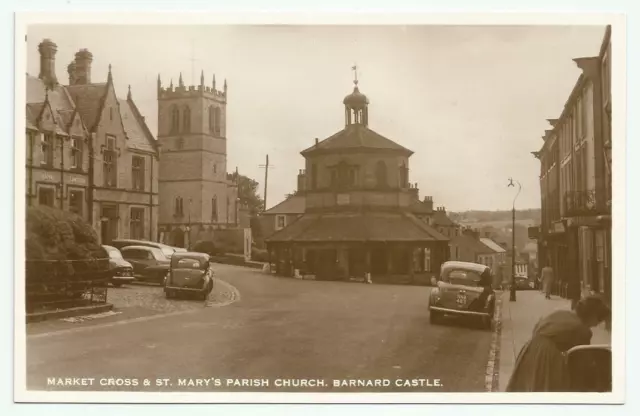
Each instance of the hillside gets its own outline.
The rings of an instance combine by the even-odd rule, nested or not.
[[[491,211],[471,210],[462,212],[450,212],[449,216],[453,221],[470,226],[493,226],[498,228],[509,225],[512,220],[512,212],[508,210],[500,211]],[[529,209],[525,210],[516,210],[516,223],[527,227],[535,225],[540,223],[541,214],[540,209]]]

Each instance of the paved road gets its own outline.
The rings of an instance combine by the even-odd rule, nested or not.
[[[439,391],[483,391],[491,333],[459,322],[435,326],[429,323],[426,309],[428,288],[418,287],[306,281],[268,276],[257,271],[217,264],[218,276],[237,288],[241,297],[225,307],[202,308],[134,319],[92,323],[76,327],[29,326],[27,342],[27,384],[29,389],[73,390],[224,391]],[[47,386],[47,378],[93,378],[91,386]],[[348,380],[377,380],[390,386],[357,386]],[[155,386],[156,379],[166,379],[168,386]],[[144,378],[153,381],[151,386],[141,385]],[[292,386],[307,379],[307,386]],[[336,380],[343,383],[341,388],[333,387]],[[441,387],[432,386],[439,378]],[[59,383],[81,382],[76,379]]]

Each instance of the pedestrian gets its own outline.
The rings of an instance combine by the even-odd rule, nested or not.
[[[551,299],[551,294],[553,286],[554,280],[554,273],[552,268],[549,264],[549,261],[546,266],[542,269],[541,275],[546,299]]]
[[[592,295],[579,301],[574,311],[566,310],[557,311],[540,320],[533,330],[532,338],[522,348],[517,358],[513,372],[506,388],[506,392],[563,392],[570,391],[570,384],[569,373],[564,353],[575,346],[590,344],[592,336],[591,328],[610,318],[610,310],[600,296]]]

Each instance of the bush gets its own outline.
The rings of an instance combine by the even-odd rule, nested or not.
[[[106,252],[101,246],[97,235],[91,226],[80,217],[72,213],[53,208],[41,206],[28,208],[26,218],[26,230],[25,253],[27,261],[42,260],[55,260],[59,261],[70,260],[87,260],[87,262],[67,262],[62,274],[66,275],[93,270],[99,271],[108,268],[108,261],[106,267],[101,261],[101,265],[93,264],[92,260],[105,259],[109,258]]]
[[[252,247],[251,252],[251,260],[256,261],[263,262],[267,262],[268,260],[268,251],[264,249],[260,249],[258,248]]]
[[[193,247],[192,251],[196,252],[209,254],[211,256],[218,254],[218,250],[216,246],[212,241],[200,240],[195,243]]]

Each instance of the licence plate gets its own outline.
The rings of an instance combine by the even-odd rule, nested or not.
[[[458,305],[459,306],[461,307],[466,305],[467,301],[467,297],[465,293],[458,293],[456,301]]]

